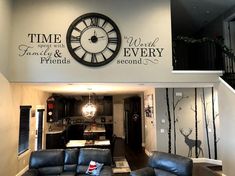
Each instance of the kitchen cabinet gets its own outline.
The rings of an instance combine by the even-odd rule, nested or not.
[[[104,110],[102,115],[105,116],[113,116],[113,100],[112,96],[104,96],[103,106],[103,110]]]
[[[47,99],[47,122],[51,123],[53,122],[57,122],[58,120],[62,120],[65,116],[65,99],[61,96],[52,96]]]

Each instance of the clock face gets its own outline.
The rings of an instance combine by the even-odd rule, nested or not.
[[[110,62],[115,58],[118,53],[120,49],[121,41],[121,35],[119,30],[117,26],[111,19],[104,15],[96,13],[89,13],[83,15],[79,17],[74,21],[72,23],[69,28],[67,32],[66,40],[68,49],[73,58],[79,62],[87,66],[91,66],[95,67],[98,66],[102,66]]]

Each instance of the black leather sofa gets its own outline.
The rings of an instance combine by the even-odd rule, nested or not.
[[[148,167],[143,168],[138,170],[133,171],[129,174],[132,176],[192,176],[192,170],[193,164],[191,159],[186,157],[181,156],[167,153],[161,152],[154,152],[152,156],[149,158]]]
[[[104,164],[100,173],[100,176],[112,176],[112,166],[111,168],[112,160],[111,153],[109,149],[89,148],[81,148],[80,150],[76,149],[54,149],[35,151],[31,153],[29,164],[29,170],[24,173],[23,176],[59,176],[57,175],[66,176],[87,176],[86,171],[88,167],[91,160]]]

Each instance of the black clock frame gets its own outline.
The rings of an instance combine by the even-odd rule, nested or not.
[[[66,38],[67,47],[70,53],[75,60],[84,65],[92,67],[97,67],[105,65],[111,62],[117,55],[120,49],[121,45],[121,34],[119,29],[112,19],[102,14],[98,13],[88,13],[80,16],[72,22],[68,29],[67,33]],[[85,19],[93,19],[91,18],[96,18],[103,19],[104,21],[109,23],[113,28],[112,31],[113,29],[116,33],[117,37],[117,42],[116,40],[117,45],[111,56],[105,60],[101,62],[90,62],[86,61],[82,58],[79,57],[73,50],[71,43],[71,35],[77,24],[81,22],[85,21]],[[81,32],[92,26],[90,23],[90,26],[88,26],[84,29]],[[85,51],[88,53],[92,54],[91,52]],[[99,27],[103,29],[102,26],[97,26]],[[97,54],[96,52],[95,54]]]

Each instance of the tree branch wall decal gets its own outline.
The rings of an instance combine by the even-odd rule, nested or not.
[[[167,109],[168,123],[168,153],[171,153],[171,115],[170,111],[169,98],[169,91],[167,87],[166,90],[166,95]]]

